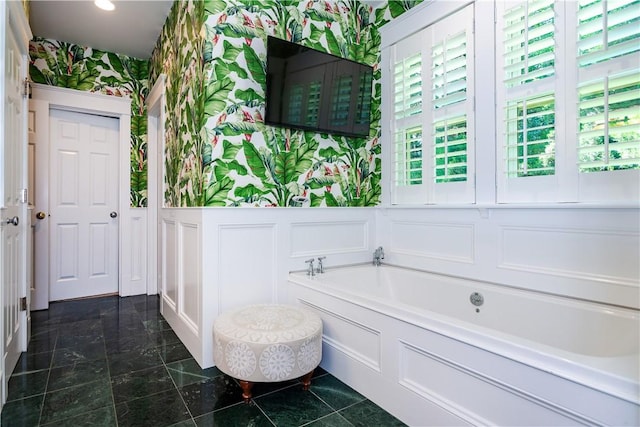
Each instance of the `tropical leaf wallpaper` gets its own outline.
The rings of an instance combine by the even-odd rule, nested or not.
[[[294,206],[374,206],[379,203],[381,191],[380,101],[380,26],[411,8],[422,0],[374,2],[375,6],[356,0],[329,1],[325,0],[182,0],[175,1],[149,61],[134,58],[50,39],[36,38],[30,44],[30,75],[33,82],[111,95],[132,97],[130,206],[143,207],[147,205],[147,122],[145,100],[149,90],[161,73],[166,75],[165,172],[165,205],[170,207],[235,206],[285,207]],[[270,35],[374,66],[374,76],[371,131],[368,138],[353,138],[271,127],[264,124],[266,39]]]
[[[210,0],[202,2],[176,2],[150,61],[150,83],[161,73],[167,74],[167,110],[165,164],[165,203],[169,206],[374,206],[379,203],[381,191],[381,148],[379,143],[381,90],[379,80],[380,40],[379,27],[420,1],[382,2],[375,7],[356,0],[347,1]],[[266,41],[268,34],[375,66],[371,132],[368,138],[352,138],[271,127],[264,124]]]
[[[131,174],[130,202],[132,207],[144,207],[147,203],[147,121],[145,99],[148,92],[148,61],[59,41],[41,38],[36,38],[30,42],[30,77],[33,82],[66,88],[131,98],[131,136],[130,140]]]

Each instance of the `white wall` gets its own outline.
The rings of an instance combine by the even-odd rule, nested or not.
[[[636,308],[640,308],[640,241],[639,237],[640,211],[636,208],[595,208],[563,206],[525,207],[495,205],[483,208],[381,208],[376,211],[378,243],[384,246],[388,263],[450,275]]]
[[[212,325],[219,312],[246,304],[287,301],[286,279],[289,271],[306,269],[305,260],[325,256],[325,268],[371,261],[375,240],[375,210],[354,208],[280,208],[266,209],[224,208],[161,209],[162,244],[162,313],[202,367],[213,366]]]
[[[494,206],[484,208],[465,207],[453,208],[275,208],[271,209],[215,208],[161,209],[161,225],[163,232],[161,282],[164,315],[202,367],[212,366],[212,324],[219,312],[246,304],[268,302],[287,301],[287,275],[289,271],[305,270],[305,259],[326,256],[325,268],[371,261],[373,249],[381,244],[385,250],[384,262],[438,273],[640,309],[639,267],[640,251],[640,210],[633,208],[526,207]]]

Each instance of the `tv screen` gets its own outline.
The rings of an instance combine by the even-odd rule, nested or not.
[[[267,42],[266,104],[265,124],[356,137],[368,137],[370,129],[370,124],[373,71],[372,67],[293,43],[269,36]]]

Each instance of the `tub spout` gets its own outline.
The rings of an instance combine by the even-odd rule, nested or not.
[[[382,246],[381,246],[376,249],[375,250],[373,256],[373,265],[378,266],[382,265],[381,264],[381,260],[384,259],[384,251]]]

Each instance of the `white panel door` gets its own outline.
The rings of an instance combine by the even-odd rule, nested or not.
[[[6,389],[8,380],[26,343],[26,313],[20,311],[20,298],[26,296],[25,276],[26,248],[26,194],[22,190],[26,188],[25,177],[26,134],[24,108],[26,102],[22,94],[22,84],[24,73],[24,59],[11,26],[7,26],[4,35],[6,42],[4,55],[5,71],[3,78],[5,91],[4,102],[4,130],[2,146],[0,153],[2,173],[1,220],[1,244],[2,264],[1,279],[2,305],[2,354],[0,406],[6,397]]]
[[[49,187],[50,233],[50,301],[114,293],[118,293],[118,157],[119,123],[117,119],[81,113],[57,110],[50,110],[50,183]]]

